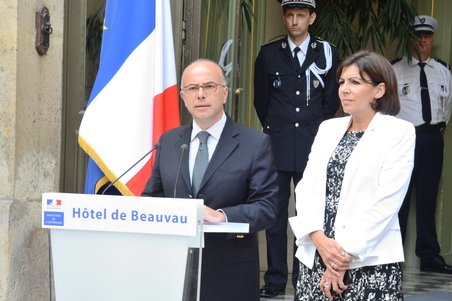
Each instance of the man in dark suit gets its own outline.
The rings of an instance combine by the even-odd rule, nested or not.
[[[255,62],[254,83],[254,105],[264,132],[270,136],[274,150],[275,162],[278,173],[279,195],[277,224],[266,231],[268,269],[264,276],[265,284],[260,293],[261,297],[272,297],[284,293],[288,277],[287,254],[287,231],[288,209],[292,181],[295,186],[302,177],[315,135],[321,122],[334,116],[339,106],[338,87],[335,77],[336,71],[340,61],[336,47],[320,39],[309,37],[308,28],[316,19],[315,0],[282,0],[283,20],[289,32],[287,37],[263,46]],[[299,273],[299,261],[294,257],[292,280],[294,287]]]
[[[258,131],[235,123],[225,114],[223,106],[226,101],[228,93],[226,79],[220,66],[212,61],[202,59],[194,62],[186,68],[182,76],[182,88],[180,94],[193,118],[193,123],[165,132],[160,139],[161,147],[157,152],[152,174],[143,192],[143,196],[173,197],[182,145],[189,145],[187,155],[183,156],[180,179],[177,184],[176,198],[204,198],[204,220],[210,222],[234,222],[249,223],[250,234],[239,235],[211,233],[205,234],[205,247],[203,251],[201,278],[201,300],[250,301],[259,301],[259,265],[257,232],[275,225],[277,208],[277,178],[269,136]],[[205,144],[200,133],[207,131],[208,164],[199,186],[194,185],[198,167],[198,147],[205,151]]]

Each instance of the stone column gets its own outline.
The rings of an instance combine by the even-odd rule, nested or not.
[[[0,5],[0,194],[0,301],[29,301],[52,300],[49,236],[48,231],[41,228],[41,193],[49,191],[59,191],[59,178],[61,138],[62,77],[64,1],[58,0],[45,0],[51,16],[50,20],[53,30],[50,39],[50,47],[46,55],[39,55],[35,48],[35,10],[41,2],[29,0],[1,0]]]

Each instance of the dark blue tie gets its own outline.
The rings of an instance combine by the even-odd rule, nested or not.
[[[431,109],[430,98],[429,94],[427,78],[424,69],[424,67],[426,63],[423,63],[419,62],[420,69],[420,75],[421,93],[422,113],[423,119],[425,123],[430,124],[432,118],[431,115]]]
[[[301,67],[300,64],[300,62],[298,58],[298,52],[301,50],[298,46],[294,48],[294,64],[296,68],[297,71],[299,71]]]
[[[193,197],[196,198],[198,194],[200,185],[204,174],[208,164],[208,152],[207,141],[209,133],[205,131],[202,131],[197,134],[199,141],[199,147],[195,161],[193,172],[192,183],[192,187]]]

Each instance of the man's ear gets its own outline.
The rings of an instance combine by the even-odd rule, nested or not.
[[[309,25],[312,25],[316,19],[316,14],[317,13],[313,12],[310,17],[310,21]]]

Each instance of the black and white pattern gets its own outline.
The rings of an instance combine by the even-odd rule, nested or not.
[[[364,300],[381,300],[396,301],[403,300],[402,285],[402,270],[399,263],[395,263],[359,268],[350,270],[353,280],[346,291],[340,295],[333,292],[334,300],[345,300],[349,301]],[[334,226],[338,206],[340,199],[340,195],[345,167],[352,152],[365,132],[363,130],[358,132],[346,132],[330,158],[327,168],[326,199],[324,226],[324,230],[326,237],[335,238],[335,230]],[[304,301],[312,301],[329,300],[321,290],[319,284],[326,268],[318,252],[316,252],[313,269],[307,268],[304,264],[300,263],[300,273],[295,294],[295,300]]]

